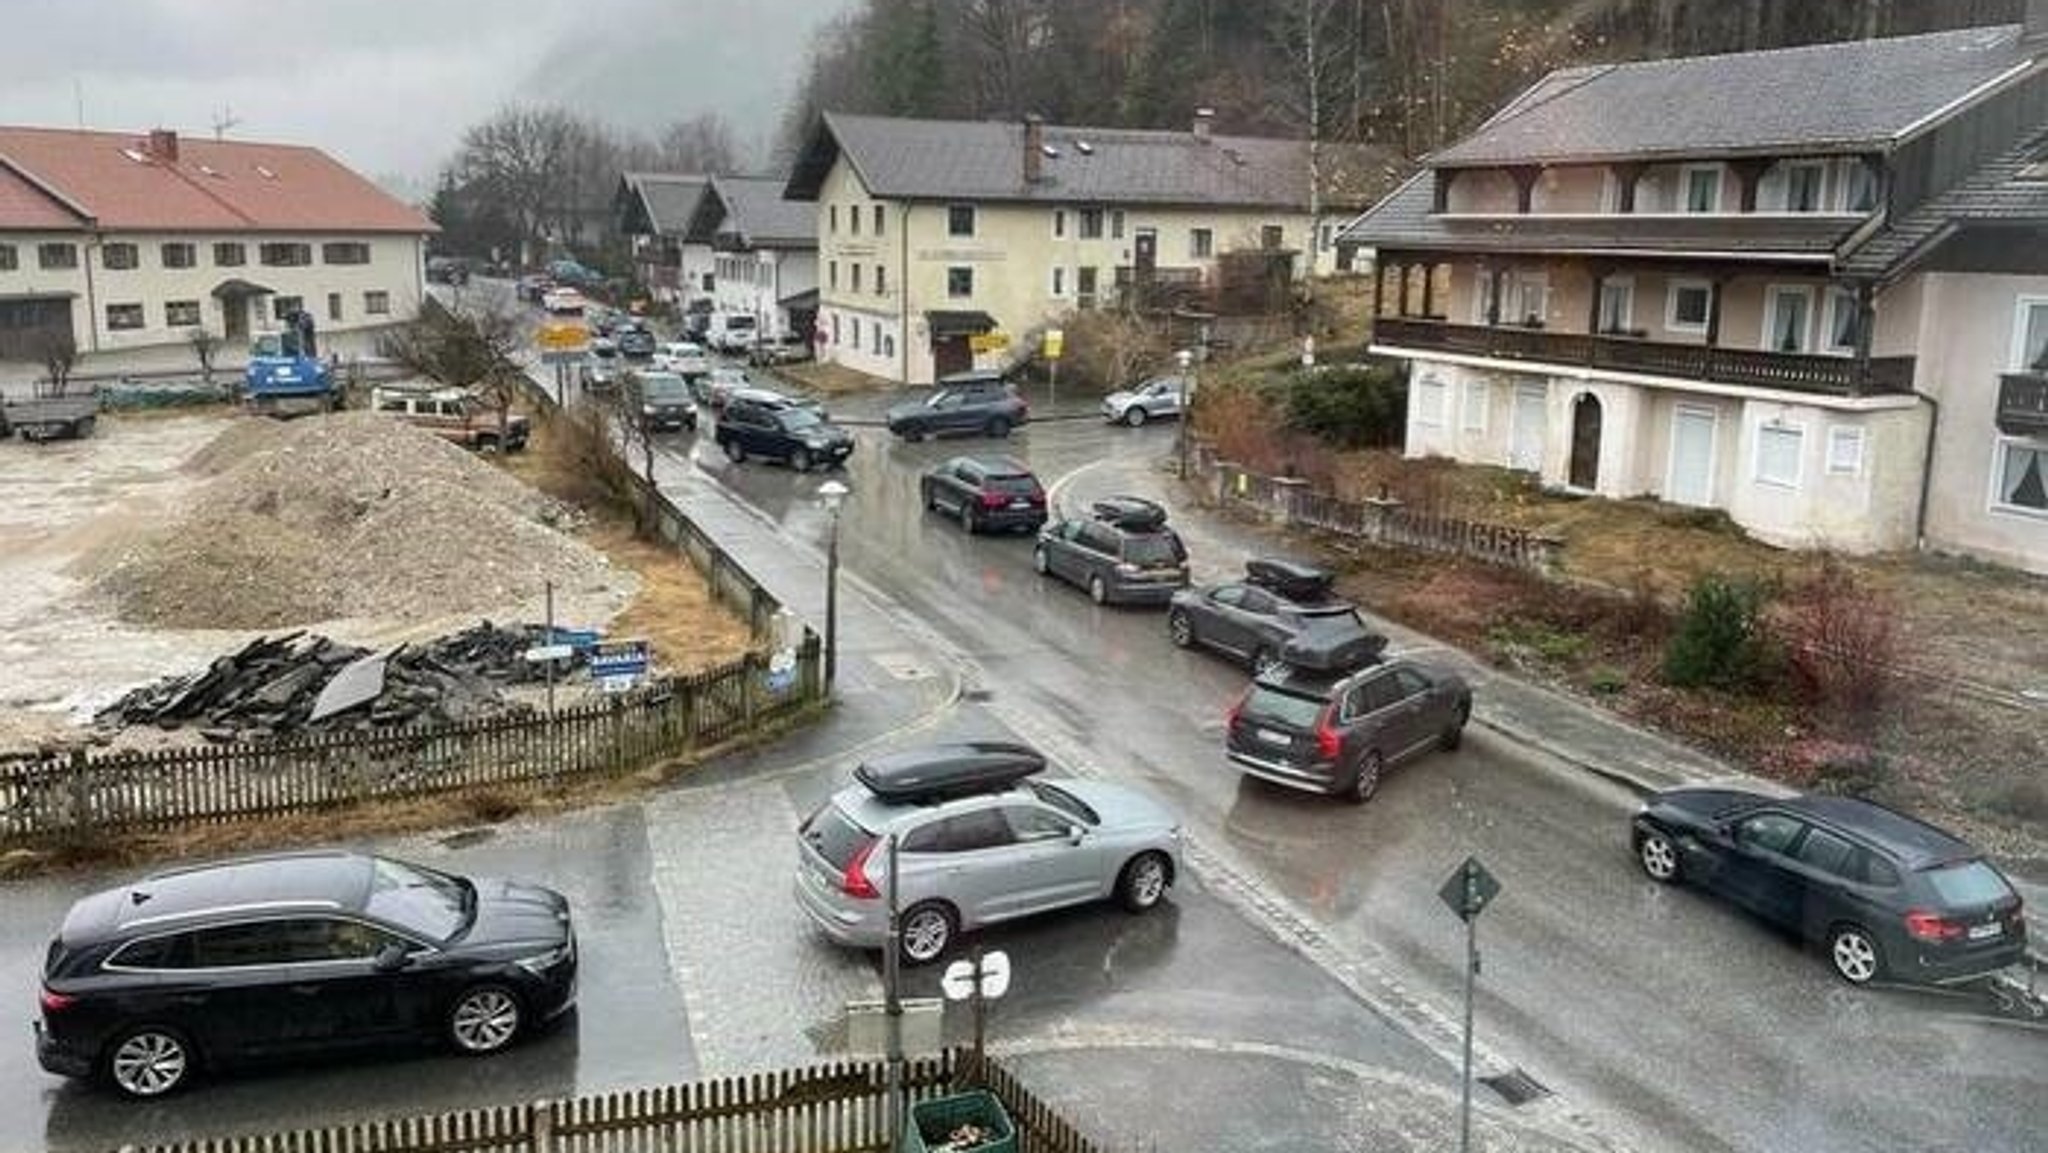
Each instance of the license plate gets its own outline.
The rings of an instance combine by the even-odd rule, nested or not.
[[[1996,922],[1969,927],[1967,935],[1970,940],[1980,940],[1994,938],[2003,934],[2003,926]]]
[[[1029,507],[1029,502],[1024,500],[1016,500],[1009,503],[1009,507],[1013,509],[1024,509]]]
[[[1266,743],[1284,747],[1291,744],[1291,738],[1288,734],[1268,729],[1260,728],[1255,730],[1255,736],[1260,740]]]

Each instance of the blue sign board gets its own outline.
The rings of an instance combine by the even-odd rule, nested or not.
[[[593,678],[601,680],[644,677],[648,672],[651,654],[649,642],[643,639],[599,643],[592,646],[588,658],[589,671]]]

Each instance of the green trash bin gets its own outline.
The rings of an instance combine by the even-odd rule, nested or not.
[[[898,1153],[1016,1153],[1018,1146],[1015,1130],[1002,1103],[988,1091],[977,1090],[911,1105]],[[958,1143],[955,1136],[969,1139],[967,1143]],[[974,1133],[962,1132],[969,1129],[979,1131]]]

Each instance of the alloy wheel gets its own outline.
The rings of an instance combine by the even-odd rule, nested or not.
[[[114,1051],[109,1060],[111,1079],[120,1090],[132,1096],[144,1098],[160,1096],[171,1091],[183,1082],[190,1068],[190,1057],[184,1045],[176,1036],[160,1030],[146,1029],[127,1036]]]
[[[1006,438],[1010,431],[1010,424],[1006,419],[997,418],[990,421],[987,427],[988,435],[993,438],[1000,439]]]
[[[1853,985],[1865,985],[1877,976],[1881,968],[1881,961],[1876,942],[1863,930],[1853,926],[1846,926],[1837,929],[1830,939],[1831,960],[1839,976]]]
[[[1262,677],[1279,671],[1284,664],[1270,647],[1262,647],[1255,651],[1250,663],[1252,672],[1255,677]]]
[[[808,450],[798,449],[791,456],[791,467],[799,472],[809,472],[814,464]]]
[[[1159,902],[1167,886],[1167,870],[1163,861],[1156,853],[1147,853],[1132,861],[1126,868],[1122,894],[1125,906],[1134,911],[1148,910]]]
[[[963,499],[960,507],[959,514],[960,523],[965,531],[971,535],[976,532],[977,526],[972,503]]]
[[[1185,612],[1176,611],[1169,615],[1168,624],[1170,638],[1177,647],[1187,648],[1193,644],[1195,638],[1192,620]]]
[[[1046,550],[1042,547],[1034,548],[1033,559],[1033,565],[1035,570],[1042,575],[1049,573],[1049,557]]]
[[[457,1045],[464,1051],[475,1054],[491,1053],[505,1047],[517,1032],[520,1014],[517,1002],[507,990],[491,986],[470,990],[456,1004],[451,1014],[450,1033]]]
[[[1134,405],[1126,411],[1124,419],[1128,426],[1135,428],[1142,426],[1148,418],[1148,414],[1142,406]]]
[[[943,910],[935,906],[926,906],[913,910],[905,919],[901,928],[901,947],[905,958],[914,963],[924,963],[934,960],[944,952],[950,941],[952,929],[950,919]]]
[[[1089,593],[1092,601],[1100,606],[1106,604],[1108,599],[1106,584],[1098,574],[1089,578]]]
[[[1356,803],[1364,803],[1372,799],[1376,792],[1382,773],[1382,762],[1379,753],[1369,751],[1360,762],[1356,776],[1347,798]]]
[[[1639,861],[1645,873],[1653,880],[1666,883],[1676,879],[1679,868],[1679,860],[1675,846],[1665,834],[1653,831],[1643,835],[1638,849]]]

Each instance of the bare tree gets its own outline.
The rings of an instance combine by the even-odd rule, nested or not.
[[[47,330],[35,337],[32,347],[34,355],[43,365],[50,395],[61,395],[65,393],[79,355],[75,339],[71,332]]]
[[[741,151],[730,123],[719,113],[707,112],[672,123],[663,131],[655,147],[663,171],[694,173],[732,173],[740,167]]]
[[[223,342],[221,336],[201,326],[188,330],[187,338],[202,371],[202,382],[210,388],[213,383],[214,361]]]
[[[518,318],[501,309],[484,309],[455,313],[436,307],[423,309],[418,319],[389,331],[378,341],[380,354],[412,371],[442,383],[478,394],[493,408],[498,420],[500,445],[508,442],[510,410],[525,388],[523,374],[511,357],[523,346],[523,336]]]
[[[629,462],[636,457],[641,461],[645,489],[644,502],[636,506],[635,513],[643,531],[652,531],[658,523],[655,505],[658,499],[658,488],[655,473],[656,434],[649,417],[643,378],[640,373],[631,370],[622,373],[614,388],[601,393],[587,394],[592,402],[598,406],[620,445],[623,457]]]
[[[1329,130],[1330,109],[1344,76],[1344,56],[1349,43],[1337,32],[1338,0],[1279,0],[1282,5],[1274,32],[1286,52],[1293,83],[1277,100],[1286,114],[1300,125],[1306,138],[1305,155],[1306,192],[1309,221],[1306,249],[1306,283],[1311,293],[1322,228],[1323,198],[1325,190],[1324,139]]]

